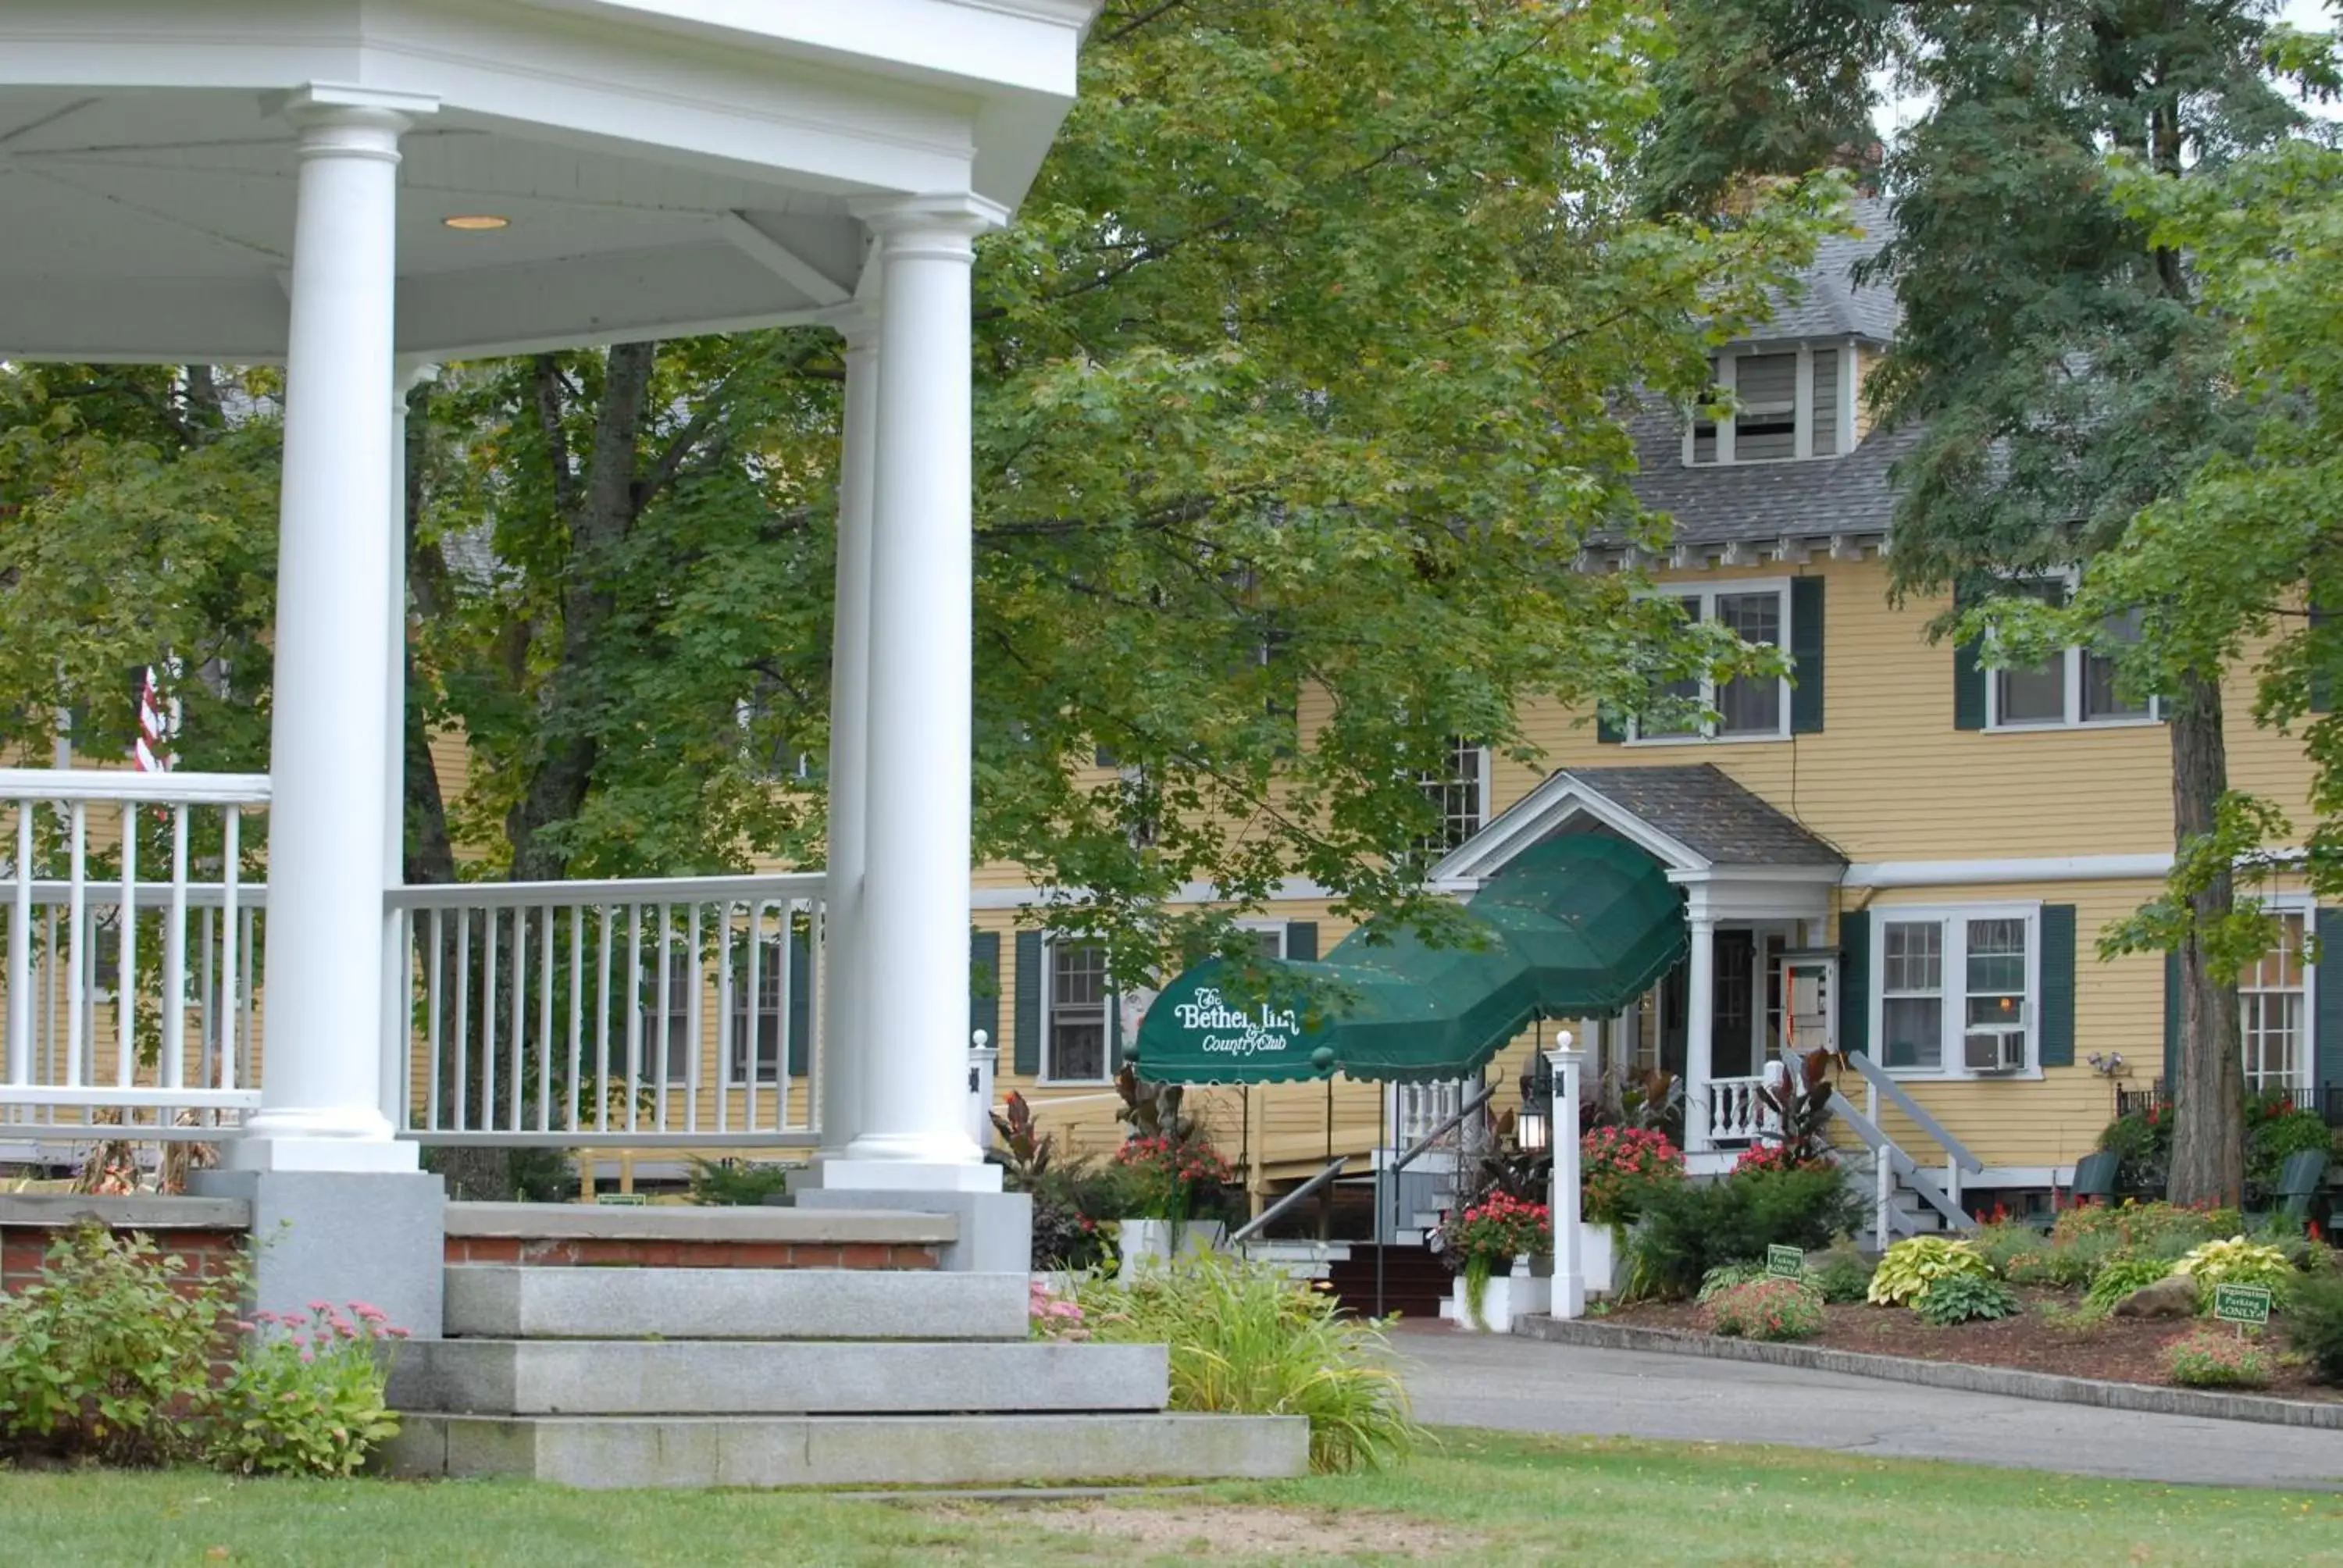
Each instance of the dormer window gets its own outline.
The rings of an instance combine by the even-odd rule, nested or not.
[[[1723,355],[1715,362],[1715,397],[1733,405],[1734,411],[1721,419],[1696,418],[1687,433],[1684,460],[1690,466],[1770,461],[1841,455],[1854,447],[1853,392],[1855,350],[1851,343],[1845,347]]]

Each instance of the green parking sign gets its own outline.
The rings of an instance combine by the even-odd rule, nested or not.
[[[1776,1244],[1768,1246],[1766,1256],[1766,1271],[1769,1275],[1794,1278],[1802,1277],[1805,1271],[1805,1257],[1801,1249],[1792,1246]]]
[[[2214,1316],[2217,1321],[2243,1324],[2266,1325],[2269,1320],[2272,1305],[2272,1292],[2268,1287],[2223,1283],[2216,1286],[2214,1295]]]

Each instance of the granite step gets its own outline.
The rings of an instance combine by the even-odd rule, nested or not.
[[[388,1391],[390,1405],[400,1412],[494,1415],[716,1415],[1161,1411],[1168,1394],[1168,1353],[1164,1346],[1044,1342],[992,1342],[447,1340],[407,1343],[394,1361]]]
[[[553,1268],[475,1264],[446,1269],[444,1332],[451,1337],[506,1340],[895,1340],[1023,1341],[1028,1332],[1029,1284],[1025,1275],[854,1269]]]
[[[1119,1413],[1111,1414],[967,1414],[945,1416],[517,1416],[408,1415],[382,1455],[382,1469],[407,1478],[519,1476],[578,1488],[975,1485],[1283,1478],[1306,1473],[1309,1428],[1302,1418]]]

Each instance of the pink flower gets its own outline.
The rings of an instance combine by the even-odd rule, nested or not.
[[[393,1326],[387,1328],[384,1332],[391,1338],[404,1340],[409,1336],[409,1331],[404,1328]]]
[[[370,1322],[382,1322],[387,1321],[388,1315],[380,1309],[367,1303],[354,1302],[350,1303],[351,1310],[358,1319]]]
[[[236,1332],[250,1333],[256,1332],[256,1322],[246,1321],[236,1321],[231,1325]]]
[[[334,1310],[331,1302],[325,1300],[313,1300],[308,1304],[309,1312],[321,1315],[329,1313]]]

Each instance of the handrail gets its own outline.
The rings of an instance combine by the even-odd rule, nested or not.
[[[807,872],[659,879],[628,879],[595,880],[488,881],[407,885],[386,890],[387,908],[416,910],[527,906],[530,908],[575,905],[741,900],[745,899],[820,898],[828,887],[826,872]]]
[[[272,783],[268,774],[237,774],[187,771],[152,774],[112,769],[0,769],[0,800],[29,800],[38,802],[69,802],[259,806],[269,803]]]
[[[1415,1144],[1385,1167],[1386,1171],[1396,1171],[1403,1169],[1430,1150],[1447,1132],[1488,1101],[1495,1092],[1494,1086],[1483,1082],[1475,1094],[1469,1095],[1457,1111],[1419,1139]]]
[[[1839,1091],[1833,1090],[1833,1111],[1844,1121],[1875,1158],[1885,1161],[1913,1192],[1937,1210],[1954,1229],[1974,1229],[1976,1221],[1930,1180],[1922,1174],[1916,1161]]]
[[[168,908],[181,895],[190,909],[224,908],[230,889],[220,881],[174,884],[166,881],[140,881],[135,886],[134,896],[138,908]],[[1,873],[0,881],[11,894],[20,886],[29,888],[28,901],[37,909],[70,906],[75,884],[62,879],[36,879],[22,884]],[[121,884],[109,879],[83,883],[84,897],[91,906],[119,906]],[[265,903],[267,889],[266,882],[238,881],[233,889],[239,910],[254,910]]]
[[[1849,1060],[1867,1081],[1948,1153],[1960,1169],[1973,1173],[1983,1171],[1983,1162],[1900,1087],[1896,1081],[1862,1051],[1849,1053]]]
[[[1273,1220],[1341,1174],[1349,1162],[1349,1156],[1331,1160],[1327,1165],[1302,1185],[1280,1198],[1276,1202],[1227,1237],[1225,1245],[1234,1247],[1249,1240]]]

